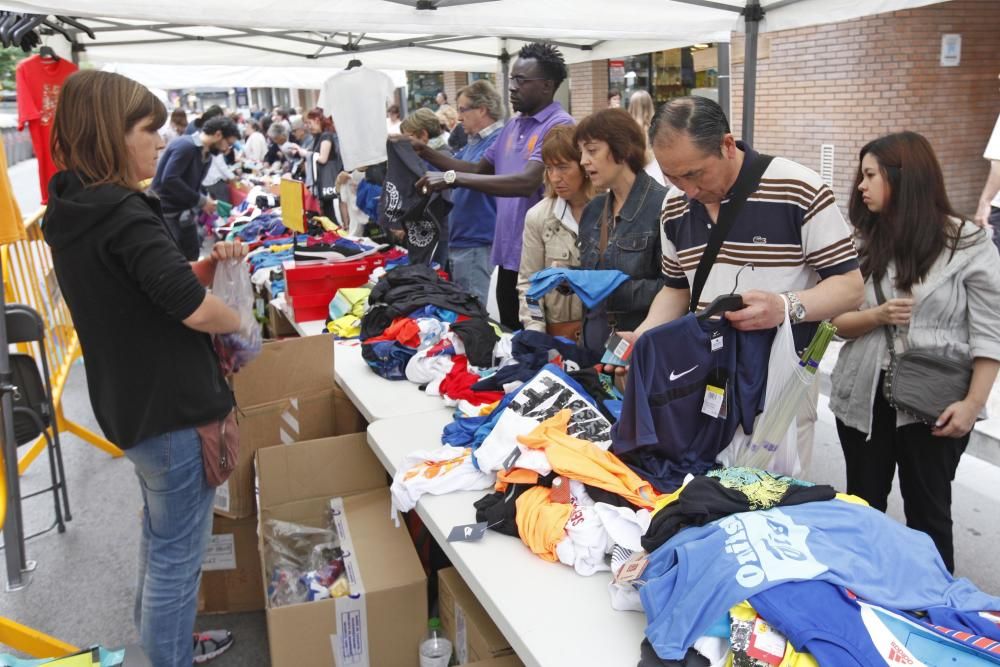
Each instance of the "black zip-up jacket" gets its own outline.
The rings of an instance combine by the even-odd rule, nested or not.
[[[85,188],[76,173],[63,171],[52,177],[43,225],[44,237],[52,249],[56,278],[74,320],[82,348],[93,411],[107,438],[125,450],[146,438],[211,422],[228,414],[233,399],[208,335],[194,331],[181,323],[201,305],[206,292],[167,232],[157,199],[114,184]]]

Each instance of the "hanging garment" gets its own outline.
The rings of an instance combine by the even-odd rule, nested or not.
[[[692,313],[646,332],[634,343],[620,419],[614,426],[612,450],[661,491],[675,490],[687,474],[701,475],[714,466],[716,456],[728,445],[739,426],[750,434],[756,416],[763,407],[766,373],[774,330],[739,332],[724,320],[700,320]]]
[[[427,195],[417,191],[415,184],[427,171],[425,164],[417,155],[409,142],[387,142],[388,163],[387,172],[379,205],[378,224],[386,231],[402,229],[405,233],[404,244],[409,254],[410,264],[430,264],[440,243],[447,238],[447,216],[451,209],[450,196],[444,192],[433,192]]]
[[[344,169],[349,172],[361,167],[377,164],[386,160],[386,148],[387,130],[385,122],[385,111],[387,104],[391,105],[395,87],[391,78],[380,71],[363,67],[358,67],[338,72],[324,82],[317,105],[330,114],[336,126]]]
[[[58,58],[54,60],[34,55],[18,63],[15,75],[18,116],[18,131],[23,130],[26,124],[29,128],[32,144],[37,161],[42,205],[48,202],[48,182],[59,169],[52,158],[50,135],[57,105],[64,80],[79,69],[72,62]]]

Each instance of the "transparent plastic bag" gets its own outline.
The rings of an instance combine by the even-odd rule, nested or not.
[[[267,520],[264,526],[264,559],[270,579],[267,593],[269,606],[276,607],[313,601],[350,593],[344,573],[343,556],[336,533],[332,529],[318,528],[277,520]]]
[[[254,314],[254,294],[247,266],[241,259],[230,259],[219,262],[216,267],[212,289],[212,293],[240,315],[240,329],[234,333],[215,335],[215,346],[225,373],[234,373],[257,356],[261,352],[262,340],[261,328]]]

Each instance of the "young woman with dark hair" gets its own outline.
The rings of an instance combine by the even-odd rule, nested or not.
[[[947,197],[941,167],[927,139],[911,131],[882,136],[862,148],[850,206],[866,289],[865,300],[860,309],[834,318],[839,334],[849,340],[841,351],[833,374],[831,402],[847,466],[847,491],[865,499],[874,507],[884,512],[897,467],[907,525],[930,535],[950,572],[955,570],[951,510],[951,484],[974,423],[981,414],[1000,367],[1000,316],[994,306],[1000,299],[1000,258],[986,232],[955,214]],[[891,360],[883,326],[894,328],[897,352],[913,349],[926,350],[972,366],[972,380],[966,396],[945,409],[932,427],[891,406],[883,395],[882,380]],[[887,299],[880,304],[873,287],[878,280]]]

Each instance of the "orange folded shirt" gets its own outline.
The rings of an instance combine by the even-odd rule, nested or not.
[[[640,477],[611,452],[603,450],[593,443],[567,435],[567,429],[571,414],[571,410],[562,410],[558,414],[543,422],[528,435],[518,437],[518,441],[526,447],[544,450],[552,469],[559,474],[619,495],[634,505],[648,509],[654,508],[660,495],[651,484]]]
[[[524,492],[516,501],[516,522],[521,539],[533,552],[545,560],[552,562],[558,561],[556,546],[567,537],[565,527],[571,515],[574,506],[566,503],[556,503],[551,501],[549,487],[537,486]]]

